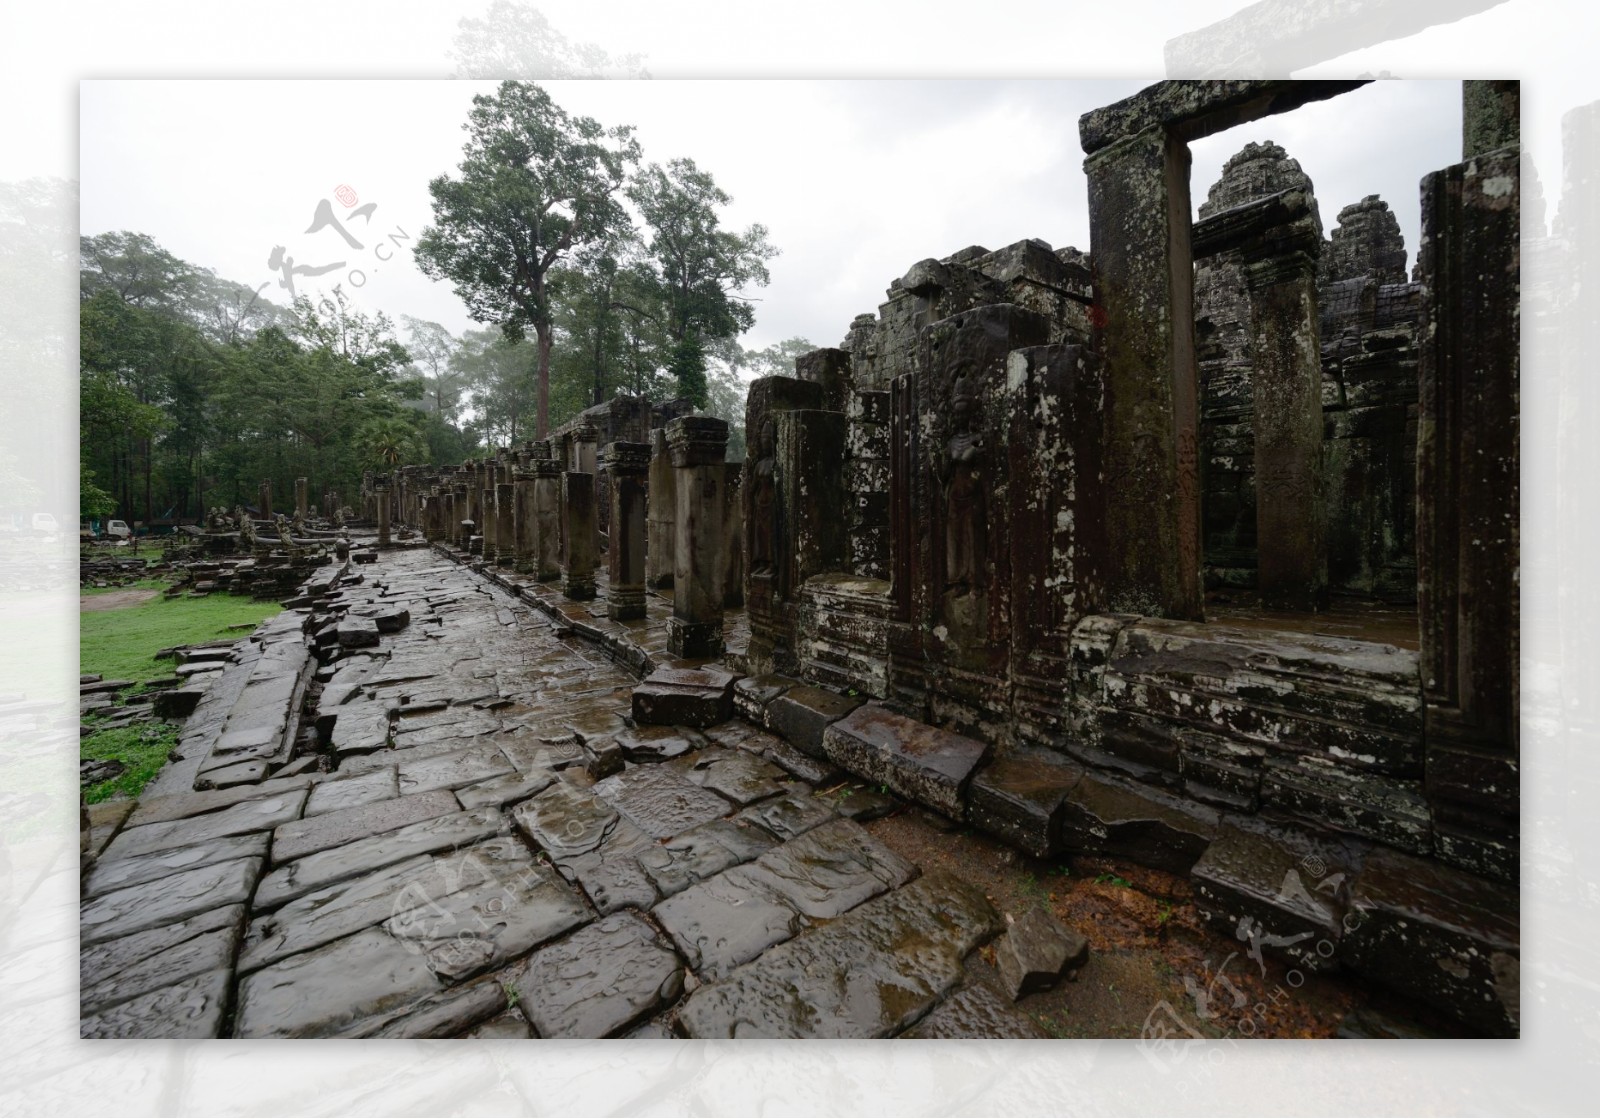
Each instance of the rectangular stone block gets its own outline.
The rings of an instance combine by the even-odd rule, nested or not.
[[[1214,809],[1189,802],[1131,782],[1125,782],[1087,771],[1081,781],[1066,795],[1061,816],[1060,842],[1065,850],[1110,855],[1179,874],[1187,874],[1215,836],[1221,814]]]
[[[1052,855],[1057,845],[1058,820],[1064,798],[1083,776],[1083,767],[1069,759],[1037,752],[1015,752],[990,763],[973,775],[968,796],[968,820],[978,828],[1040,859]]]
[[[865,705],[828,727],[824,736],[824,751],[830,760],[853,773],[890,786],[893,791],[956,820],[965,820],[967,785],[989,751],[983,742],[924,724],[874,703]]]
[[[824,731],[829,725],[856,710],[863,702],[862,698],[843,696],[825,689],[802,684],[789,689],[768,704],[766,726],[798,749],[816,758],[826,757],[823,742]]]

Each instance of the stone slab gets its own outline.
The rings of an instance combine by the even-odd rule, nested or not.
[[[308,776],[273,779],[253,788],[234,788],[211,791],[181,793],[142,798],[126,822],[127,827],[169,822],[210,813],[248,801],[260,800],[308,788],[312,782]]]
[[[718,794],[739,807],[785,792],[788,774],[778,766],[754,754],[734,749],[709,749],[696,755],[682,772],[690,782]]]
[[[399,797],[396,766],[386,766],[368,772],[321,782],[312,789],[303,813],[306,819],[332,812],[361,806]]]
[[[669,897],[728,868],[750,861],[776,846],[778,841],[764,829],[748,821],[719,819],[690,829],[663,843],[651,847],[638,854],[637,861],[663,897]]]
[[[983,983],[972,983],[955,991],[924,1018],[901,1036],[910,1039],[934,1040],[977,1039],[1020,1040],[1043,1039],[1049,1036],[1035,1021],[1019,1011],[1004,998]]]
[[[749,878],[761,885],[805,917],[814,920],[832,920],[865,901],[909,882],[917,873],[916,867],[877,841],[858,824],[849,820],[834,818],[765,853],[747,868]]]
[[[937,728],[897,714],[878,704],[866,704],[827,728],[823,746],[829,759],[849,771],[886,785],[893,791],[959,821],[966,818],[966,786],[987,755],[986,743]]]
[[[736,867],[686,889],[661,903],[652,912],[655,921],[666,931],[692,969],[703,978],[718,978],[772,946],[793,937],[805,924],[797,909],[764,883],[754,878],[749,867]]]
[[[86,991],[115,981],[119,975],[140,969],[152,958],[162,955],[191,940],[219,932],[237,936],[242,932],[247,912],[246,904],[236,903],[207,911],[177,922],[82,948],[79,957],[79,982],[81,990]]]
[[[541,1038],[599,1038],[617,1035],[681,993],[684,967],[675,954],[660,943],[653,930],[633,913],[618,913],[585,927],[563,941],[535,952],[524,968],[509,977],[520,1002]]]
[[[240,938],[240,930],[235,924],[171,943],[169,947],[103,978],[92,986],[80,984],[80,1015],[88,1016],[129,1000],[177,985],[193,977],[213,972],[231,973]]]
[[[503,807],[524,801],[548,788],[556,779],[555,773],[548,770],[535,769],[525,772],[518,770],[456,789],[454,794],[464,809],[482,807]]]
[[[696,730],[688,727],[645,725],[616,732],[614,739],[628,761],[639,762],[663,761],[679,757],[708,745],[708,740]]]
[[[220,1036],[229,1002],[232,970],[216,970],[187,978],[176,984],[158,989],[84,1017],[80,1021],[80,1037],[87,1039],[206,1039]]]
[[[468,748],[400,764],[399,783],[402,793],[408,794],[434,790],[449,790],[513,772],[517,768],[494,743],[486,742]]]
[[[796,790],[776,798],[752,805],[739,812],[736,819],[756,824],[782,839],[792,839],[835,817],[835,813],[827,804],[803,791]]]
[[[411,824],[457,812],[460,806],[448,789],[433,791],[360,805],[281,825],[273,833],[272,848],[273,866],[280,866],[311,854],[397,830]]]
[[[962,978],[964,956],[1000,931],[1002,920],[978,887],[940,870],[863,905],[827,925],[803,933],[736,970],[724,980],[695,989],[678,1013],[679,1027],[690,1037],[843,1038],[892,1036],[921,1017]],[[914,943],[918,950],[909,953],[904,946]]]
[[[359,1030],[367,1019],[385,1015],[438,992],[442,985],[428,967],[423,953],[378,929],[370,929],[280,961],[246,976],[239,984],[234,1036],[241,1038],[310,1038],[333,1037]]]
[[[1063,850],[1111,855],[1182,875],[1188,873],[1215,836],[1221,815],[1214,809],[1162,794],[1151,788],[1125,783],[1088,771],[1063,800],[1060,833]]]
[[[261,858],[242,858],[181,872],[162,879],[159,887],[142,884],[104,894],[83,904],[79,917],[80,945],[89,945],[182,921],[207,911],[249,900],[262,866]]]
[[[672,768],[664,766],[637,766],[597,782],[591,791],[625,816],[647,835],[658,839],[671,837],[698,825],[728,815],[732,807],[729,802],[691,782]]]
[[[254,897],[257,910],[273,908],[333,883],[404,861],[416,855],[453,850],[485,840],[503,831],[508,823],[496,809],[476,809],[426,819],[386,833],[351,842],[340,847],[320,851],[277,868],[263,878]]]
[[[97,861],[84,883],[83,897],[92,898],[116,890],[156,881],[184,871],[241,858],[266,858],[270,837],[264,832],[236,836],[228,836],[185,847],[174,847],[132,857]]]

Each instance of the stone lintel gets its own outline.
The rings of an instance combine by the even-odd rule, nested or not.
[[[685,416],[673,420],[665,427],[665,435],[674,466],[678,468],[718,464],[725,461],[728,436],[728,425],[726,421],[708,416]]]
[[[600,451],[599,464],[602,471],[613,475],[624,474],[643,474],[649,470],[651,451],[650,444],[618,441],[608,444]]]
[[[1293,110],[1311,102],[1328,99],[1368,84],[1365,80],[1321,81],[1257,80],[1198,81],[1170,80],[1153,84],[1127,98],[1083,115],[1078,123],[1083,150],[1091,155],[1120,141],[1157,126],[1185,141],[1201,138],[1244,123]]]
[[[1244,249],[1248,257],[1299,251],[1315,257],[1320,251],[1321,241],[1309,192],[1299,189],[1290,189],[1212,215],[1194,223],[1191,235],[1192,253],[1196,260],[1232,249]]]

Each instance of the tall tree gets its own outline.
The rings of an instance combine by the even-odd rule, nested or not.
[[[756,224],[739,233],[722,229],[720,213],[733,199],[690,159],[675,159],[664,166],[652,164],[637,175],[627,191],[648,226],[647,249],[658,290],[662,326],[671,343],[667,366],[679,382],[679,393],[703,408],[708,404],[707,354],[718,343],[733,339],[753,325],[755,315],[749,299],[739,293],[746,285],[764,285],[770,280],[766,263],[779,252],[768,242],[766,227]]]
[[[452,368],[451,362],[461,344],[442,324],[406,315],[401,317],[407,331],[406,347],[423,378],[426,395],[431,401],[435,413],[447,424],[455,421],[460,395],[459,375]]]
[[[549,376],[553,329],[549,273],[573,251],[602,240],[629,223],[619,196],[630,168],[639,161],[639,147],[629,126],[605,128],[592,118],[570,116],[541,87],[525,82],[505,81],[495,95],[477,95],[466,126],[468,134],[458,180],[445,175],[429,182],[435,222],[420,234],[414,258],[426,276],[450,281],[476,321],[498,324],[513,343],[531,326],[537,338],[536,438],[548,434]]]

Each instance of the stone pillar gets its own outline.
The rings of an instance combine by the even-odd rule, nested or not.
[[[515,484],[509,481],[500,481],[495,484],[496,511],[494,521],[495,528],[494,561],[497,566],[510,567],[514,565],[516,551],[514,518]]]
[[[561,463],[548,457],[535,457],[530,464],[534,478],[534,500],[533,513],[534,535],[534,577],[541,582],[550,582],[560,577],[560,524],[562,513],[561,488],[562,471]]]
[[[1258,583],[1263,605],[1270,609],[1309,611],[1327,607],[1326,517],[1322,478],[1323,421],[1321,352],[1316,270],[1321,241],[1320,224],[1301,202],[1296,217],[1253,240],[1244,250],[1244,274],[1251,301],[1253,426],[1257,531]]]
[[[1435,854],[1470,869],[1514,879],[1519,871],[1519,446],[1520,150],[1513,144],[1424,177],[1419,269],[1426,294],[1420,353],[1417,521],[1418,600],[1426,743],[1425,786],[1433,811]]]
[[[674,529],[676,517],[675,475],[663,428],[656,428],[651,430],[651,457],[649,471],[649,495],[646,584],[653,588],[671,588],[675,560]]]
[[[479,477],[481,517],[479,531],[482,554],[486,561],[492,562],[496,539],[496,519],[495,492],[497,465],[491,458],[482,464]]]
[[[611,506],[609,548],[607,558],[609,585],[607,595],[607,614],[614,620],[645,618],[645,563],[646,477],[650,462],[650,445],[632,442],[614,442],[607,445],[600,456],[601,467],[608,474]]]
[[[301,477],[295,480],[294,487],[296,515],[303,520],[308,512],[308,479]]]
[[[270,480],[262,480],[259,485],[258,494],[258,517],[269,521],[273,519],[272,496],[272,489]]]
[[[594,476],[583,472],[568,472],[564,474],[565,511],[568,547],[564,571],[563,594],[570,600],[590,600],[596,596],[595,579]]]
[[[1520,80],[1468,80],[1462,82],[1463,102],[1463,159],[1469,159],[1504,147],[1520,144]]]
[[[742,463],[725,463],[725,496],[721,567],[724,587],[723,601],[726,607],[737,608],[744,605],[744,557],[742,491]]]
[[[391,546],[391,519],[389,498],[390,490],[388,484],[380,483],[375,487],[375,495],[378,529],[378,538],[377,547],[382,548],[387,548]]]
[[[1157,124],[1095,151],[1086,159],[1094,282],[1092,317],[1096,345],[1104,355],[1105,486],[1117,497],[1107,505],[1107,592],[1111,611],[1199,620],[1203,606],[1199,559],[1198,412],[1190,243],[1189,154],[1186,144]]]
[[[472,530],[471,504],[469,487],[465,479],[465,468],[461,469],[452,482],[452,509],[450,531],[450,539],[457,548],[465,550],[468,546]]]
[[[513,507],[514,569],[518,574],[536,575],[536,544],[537,534],[535,496],[536,475],[528,455],[519,456],[518,468],[513,473],[514,492]]]
[[[724,469],[728,431],[727,421],[705,416],[686,416],[671,421],[666,428],[666,438],[676,474],[676,494],[674,610],[667,624],[668,651],[678,658],[718,657],[724,649],[722,629],[723,607],[720,562],[725,480]]]

